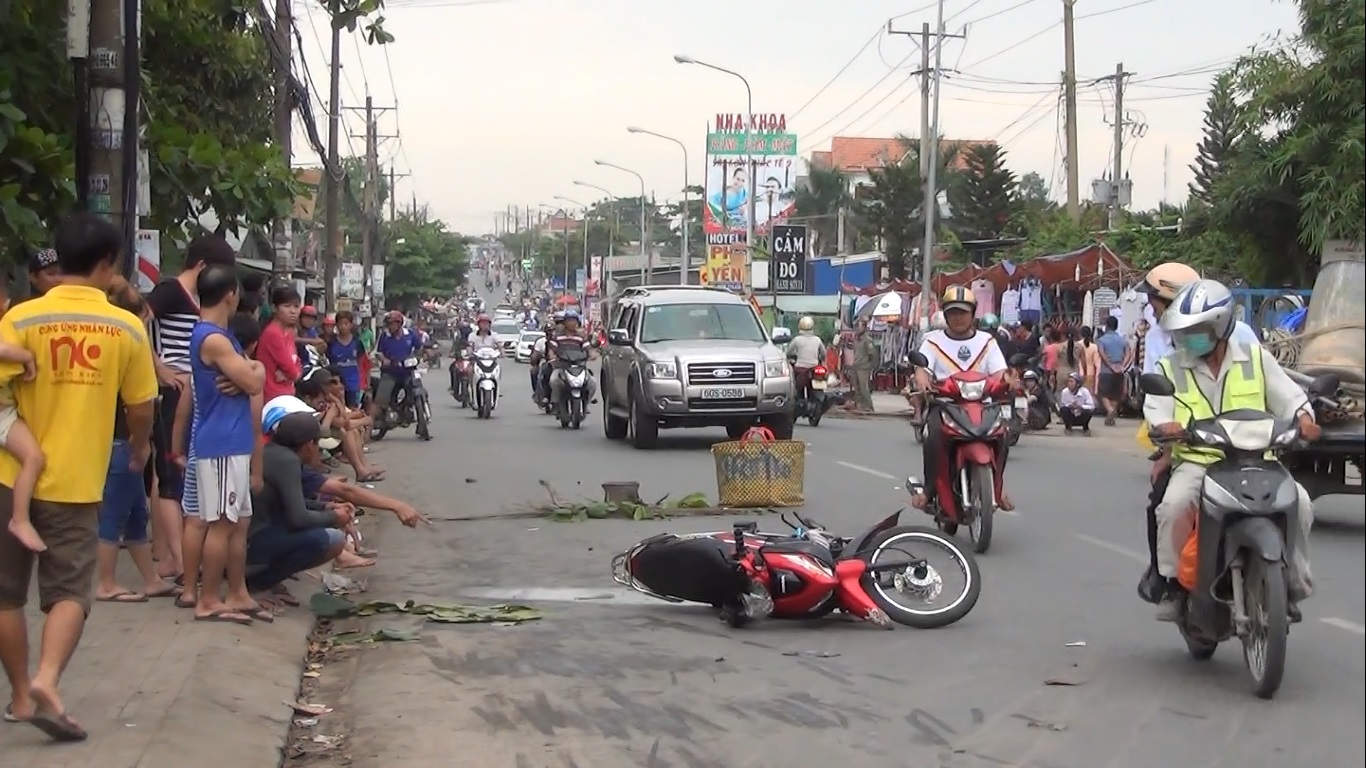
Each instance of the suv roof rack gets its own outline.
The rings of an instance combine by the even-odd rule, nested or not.
[[[646,286],[633,286],[625,288],[620,296],[646,296],[656,291],[689,291],[726,292],[721,289],[710,286],[698,285],[676,285]]]

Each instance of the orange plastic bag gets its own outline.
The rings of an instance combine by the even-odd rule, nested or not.
[[[1198,547],[1198,527],[1193,528],[1179,554],[1177,573],[1177,580],[1188,592],[1194,591],[1197,581]]]

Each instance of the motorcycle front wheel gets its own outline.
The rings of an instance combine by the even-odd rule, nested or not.
[[[931,629],[951,625],[966,616],[975,606],[981,591],[981,574],[975,559],[952,539],[932,529],[918,526],[898,526],[877,534],[865,548],[867,562],[872,565],[916,559],[924,561],[903,571],[888,571],[864,574],[862,585],[873,601],[896,623],[922,629]],[[946,588],[940,569],[958,574],[963,585],[945,596]],[[944,604],[933,608],[925,607],[944,598]],[[941,555],[931,560],[931,551]]]
[[[415,399],[414,408],[416,419],[416,432],[419,439],[426,441],[431,439],[429,428],[430,422],[430,410],[426,396],[423,396]]]
[[[993,471],[989,465],[975,465],[969,469],[968,487],[969,497],[965,502],[971,518],[968,524],[968,532],[974,546],[974,552],[981,555],[987,552],[992,541],[995,508]]]
[[[1243,570],[1243,600],[1249,619],[1247,631],[1241,638],[1243,644],[1245,664],[1252,681],[1254,695],[1262,699],[1270,699],[1275,695],[1283,679],[1287,654],[1289,627],[1288,596],[1284,565],[1278,562],[1271,563],[1256,555],[1248,557]]]

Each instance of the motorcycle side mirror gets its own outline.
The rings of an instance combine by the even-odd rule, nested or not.
[[[1308,394],[1318,397],[1327,397],[1335,393],[1338,389],[1340,385],[1339,378],[1334,374],[1324,374],[1313,379],[1306,388]]]
[[[1145,373],[1140,376],[1139,385],[1143,392],[1148,395],[1167,397],[1175,395],[1175,388],[1173,383],[1163,375],[1154,373]]]
[[[918,351],[913,351],[908,356],[908,360],[910,364],[916,367],[923,368],[929,367],[928,359],[923,354]]]

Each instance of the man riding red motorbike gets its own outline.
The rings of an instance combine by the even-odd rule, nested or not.
[[[946,329],[928,331],[919,351],[926,363],[915,371],[918,388],[924,393],[937,390],[936,384],[961,373],[971,373],[987,377],[989,385],[1005,380],[1009,375],[1009,367],[994,334],[978,330],[975,323],[976,299],[966,287],[954,286],[946,290],[940,300]],[[928,509],[942,487],[949,487],[953,480],[944,476],[949,467],[944,423],[939,409],[931,405],[925,419],[926,439],[923,447],[924,467],[924,491],[915,496],[911,504],[919,509]],[[1003,477],[1008,449],[1004,436],[994,448],[995,501],[1001,510],[1010,511],[1015,507],[1003,490]]]
[[[804,400],[808,397],[808,389],[811,384],[814,371],[819,367],[824,368],[826,350],[823,341],[814,333],[814,320],[810,317],[802,317],[798,324],[798,334],[787,346],[787,356],[792,361],[798,396]]]

